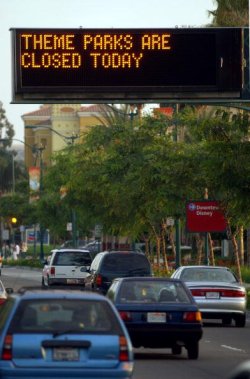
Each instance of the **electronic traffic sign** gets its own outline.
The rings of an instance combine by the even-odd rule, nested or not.
[[[11,29],[13,54],[13,102],[19,103],[26,102],[38,103],[43,102],[60,102],[64,100],[83,103],[128,102],[153,102],[171,99],[193,99],[197,100],[201,99],[241,99],[244,82],[244,69],[243,65],[244,57],[244,29],[239,28],[137,29],[18,29]]]

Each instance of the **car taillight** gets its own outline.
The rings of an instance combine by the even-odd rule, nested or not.
[[[96,278],[96,284],[97,286],[101,286],[102,284],[102,277],[99,273]]]
[[[50,273],[51,275],[55,275],[55,268],[53,265],[50,269]]]
[[[212,293],[212,292],[219,293],[220,295],[220,297],[245,297],[246,295],[245,291],[240,289],[239,290],[229,289],[211,288],[213,289],[208,288],[204,288],[202,289],[191,289],[191,292],[193,296],[206,296],[206,294],[207,292]]]
[[[183,320],[187,322],[201,322],[202,320],[201,313],[200,311],[196,311],[194,312],[185,312],[183,315]]]
[[[128,347],[127,340],[125,336],[120,336],[119,339],[120,350],[119,353],[119,360],[122,361],[128,361],[129,359]]]
[[[245,291],[243,290],[233,290],[229,289],[227,290],[228,289],[220,291],[220,295],[223,297],[245,297],[246,295]]]
[[[7,299],[1,298],[0,299],[0,305],[4,303],[6,300]]]
[[[5,339],[4,340],[2,355],[2,360],[11,360],[12,358],[12,335],[6,335]]]
[[[120,317],[121,317],[123,321],[130,321],[132,318],[130,312],[123,311],[119,311]]]

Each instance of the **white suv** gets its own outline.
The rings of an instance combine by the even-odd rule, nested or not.
[[[60,249],[52,250],[51,255],[45,262],[44,267],[42,271],[42,286],[63,285],[78,285],[85,286],[85,279],[88,274],[87,272],[90,266],[93,259],[91,254],[88,250],[82,249],[78,249],[69,248],[65,249]]]

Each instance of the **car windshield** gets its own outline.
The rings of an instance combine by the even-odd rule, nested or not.
[[[87,252],[67,251],[58,251],[55,256],[53,263],[54,265],[67,266],[73,266],[71,265],[78,266],[90,266],[92,261],[90,254]]]
[[[225,282],[232,283],[237,281],[235,275],[234,277],[233,273],[225,269],[221,269],[211,268],[208,269],[204,268],[187,268],[189,269],[184,269],[181,275],[181,279],[187,282],[190,281],[196,281],[201,282],[199,281],[205,282],[209,281],[216,282]]]
[[[171,302],[186,303],[190,303],[190,300],[188,296],[186,291],[183,286],[181,282],[159,281],[146,281],[148,280],[143,281],[124,281],[121,286],[118,297],[118,301],[122,303],[133,302],[141,303],[156,302]]]
[[[22,300],[11,323],[9,333],[50,333],[57,335],[67,333],[100,333],[116,334],[120,332],[120,327],[109,305],[103,301],[94,301],[90,300],[86,301],[77,299],[65,299],[49,298],[51,299],[31,300]]]
[[[139,273],[143,273],[144,272],[149,274],[150,270],[149,264],[145,256],[139,254],[137,255],[131,254],[129,253],[125,254],[113,253],[115,254],[107,255],[104,261],[103,268],[106,272],[111,272],[115,271],[116,275],[118,273],[122,274],[125,273],[129,273],[129,275],[134,276]]]

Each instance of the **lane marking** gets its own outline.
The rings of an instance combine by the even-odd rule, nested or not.
[[[221,345],[222,348],[229,349],[230,350],[237,351],[241,352],[246,353],[246,351],[242,349],[236,348],[231,346],[225,345]]]

